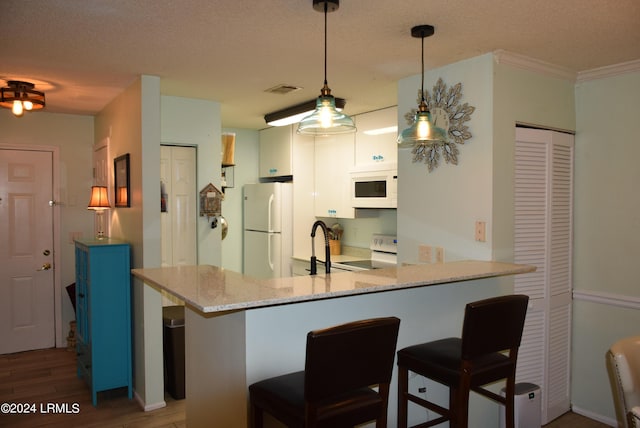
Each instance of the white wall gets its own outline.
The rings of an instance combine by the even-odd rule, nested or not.
[[[605,352],[617,339],[639,334],[640,316],[640,293],[636,264],[640,256],[640,200],[638,188],[640,181],[640,147],[636,126],[640,112],[640,72],[631,73],[577,84],[575,90],[577,117],[574,217],[574,291],[572,383],[572,401],[574,406],[616,420],[609,381],[605,369]],[[583,296],[595,295],[596,302],[585,301]],[[630,304],[627,309],[617,304]]]
[[[397,216],[399,261],[417,261],[419,244],[444,246],[446,260],[474,259],[487,260],[492,259],[492,248],[491,231],[494,226],[491,221],[493,200],[492,184],[493,110],[493,92],[492,55],[484,55],[426,72],[424,88],[430,92],[440,76],[448,88],[462,82],[462,103],[468,103],[476,108],[468,125],[473,137],[460,147],[459,162],[457,166],[447,164],[442,160],[440,166],[429,173],[426,165],[422,163],[412,163],[411,149],[398,150],[398,209]],[[398,84],[398,122],[400,131],[408,126],[404,118],[405,113],[417,107],[417,95],[421,84],[419,75],[400,80]],[[481,243],[474,241],[474,226],[476,220],[486,221],[487,225],[487,242]]]
[[[426,72],[424,89],[431,92],[439,76],[449,88],[457,83],[462,82],[462,103],[468,103],[476,108],[468,125],[473,137],[460,147],[458,166],[443,163],[430,174],[424,164],[412,163],[410,150],[399,150],[399,191],[398,230],[400,259],[404,261],[417,260],[417,248],[420,244],[444,246],[446,260],[473,259],[511,261],[513,256],[513,155],[516,123],[527,123],[549,128],[571,130],[575,129],[575,112],[573,94],[573,82],[553,75],[524,70],[500,63],[494,54],[487,54]],[[404,113],[417,106],[416,100],[420,82],[420,75],[400,80],[398,85],[399,127],[405,128]],[[486,221],[487,242],[475,242],[474,227],[476,221]]]
[[[190,99],[177,97],[161,96],[161,133],[160,142],[167,144],[175,144],[188,145],[197,147],[197,161],[198,169],[197,174],[198,192],[208,184],[211,183],[221,190],[220,182],[221,178],[221,140],[220,107],[219,103],[213,101]],[[203,264],[221,265],[221,228],[211,229],[210,224],[206,217],[198,217],[198,263]],[[157,191],[158,197],[157,211],[158,221],[160,221],[159,212],[159,191]],[[157,186],[159,190],[159,174],[158,172]]]
[[[514,169],[515,131],[516,123],[530,124],[545,128],[571,131],[575,130],[574,81],[497,63],[493,69],[494,78],[493,155],[493,187],[492,250],[494,260],[513,261],[514,200],[513,173]]]
[[[222,212],[229,225],[228,234],[222,242],[222,267],[237,272],[243,272],[243,184],[258,182],[259,146],[259,131],[234,128],[224,128],[223,132],[236,132],[235,155],[235,165],[233,169],[234,179],[234,188],[226,188],[225,199],[222,204]]]
[[[153,76],[141,76],[105,107],[95,118],[95,142],[109,137],[111,146],[110,153],[112,159],[126,153],[130,153],[130,207],[112,209],[111,224],[111,237],[124,240],[131,244],[132,268],[160,266],[160,197],[159,193],[160,147],[160,79]],[[161,313],[160,298],[134,277],[132,281],[132,308],[134,347],[133,352],[134,389],[136,398],[145,406],[159,406],[164,404],[162,377],[154,375],[162,370]],[[160,340],[144,342],[145,333],[156,332],[146,337],[159,337]]]
[[[153,76],[142,76],[111,102],[95,118],[95,142],[110,137],[111,155],[115,157],[126,153],[130,154],[131,207],[112,209],[111,236],[129,241],[132,249],[132,268],[161,266],[160,244],[160,142],[194,145],[198,151],[198,190],[210,182],[220,187],[220,108],[217,102],[160,96],[160,78]],[[148,410],[164,404],[162,381],[161,300],[159,294],[134,278],[133,283],[134,352],[134,384],[136,397]],[[220,265],[220,229],[212,232],[206,219],[202,218],[198,223],[198,241],[199,263]],[[145,342],[144,337],[159,339]]]
[[[94,213],[86,209],[90,194],[90,189],[93,183],[92,168],[92,152],[94,125],[93,116],[85,116],[49,113],[45,110],[26,114],[20,118],[16,118],[9,109],[0,109],[0,144],[14,145],[53,146],[58,148],[60,167],[59,171],[60,195],[59,205],[60,221],[60,234],[56,237],[60,244],[59,264],[56,268],[60,274],[61,292],[59,296],[62,312],[61,316],[62,320],[61,333],[63,342],[59,342],[57,346],[65,346],[70,321],[75,319],[74,311],[65,289],[66,286],[75,282],[75,262],[74,245],[68,236],[73,232],[79,232],[85,237],[91,237],[93,233],[93,223]],[[4,244],[0,239],[0,246]]]

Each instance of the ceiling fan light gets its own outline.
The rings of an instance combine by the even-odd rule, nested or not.
[[[23,115],[24,111],[22,102],[18,100],[14,100],[12,104],[12,112],[15,116],[19,117]]]
[[[7,82],[7,87],[0,88],[0,106],[11,109],[14,115],[18,117],[22,116],[25,110],[29,111],[42,109],[46,105],[44,93],[34,89],[34,84],[29,82],[17,81],[11,80]]]

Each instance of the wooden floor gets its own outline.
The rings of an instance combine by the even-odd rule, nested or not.
[[[0,427],[108,427],[144,428],[153,427],[185,427],[184,400],[174,400],[166,395],[167,407],[151,412],[143,412],[136,400],[129,400],[125,389],[98,393],[98,406],[94,407],[91,402],[91,394],[83,380],[77,378],[75,353],[62,349],[49,349],[14,354],[0,355],[0,404],[10,403],[35,405],[36,414],[10,414],[0,413]],[[71,413],[78,408],[78,413],[58,414],[47,412],[48,403],[66,406]]]
[[[62,349],[48,349],[0,356],[0,404],[8,403],[27,404],[36,413],[28,414],[12,414],[0,413],[0,427],[83,427],[166,428],[185,427],[185,400],[174,400],[166,394],[167,407],[150,412],[143,412],[135,401],[127,398],[126,389],[110,392],[98,393],[98,407],[92,406],[90,392],[84,382],[76,377],[76,362],[75,353]],[[545,428],[603,428],[608,426],[576,414],[569,413],[545,426]],[[62,414],[47,410],[50,404],[57,405],[58,409],[67,409],[71,414]]]

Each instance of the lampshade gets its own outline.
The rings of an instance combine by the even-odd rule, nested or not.
[[[339,8],[339,0],[313,0],[313,9],[324,13],[324,84],[319,97],[317,98],[315,110],[309,116],[305,117],[300,121],[297,131],[299,134],[312,135],[316,136],[349,133],[355,132],[356,128],[352,119],[348,116],[340,112],[336,108],[336,103],[335,99],[332,95],[327,80],[327,14],[329,11],[333,12]]]
[[[21,117],[25,111],[39,110],[45,107],[45,94],[34,89],[35,84],[27,82],[10,80],[6,82],[8,86],[0,89],[0,106],[11,109],[15,116]]]
[[[447,141],[446,131],[439,127],[434,126],[431,120],[431,113],[426,109],[422,111],[420,109],[415,115],[413,124],[401,132],[398,138],[398,143],[400,148],[412,148],[417,144],[427,144]]]
[[[352,119],[345,114],[337,110],[334,96],[329,95],[323,96],[322,95],[317,98],[315,111],[310,115],[302,119],[299,123],[297,132],[301,134],[312,135],[316,136],[349,133],[355,132],[356,128]]]
[[[404,130],[399,134],[398,139],[399,148],[413,148],[417,144],[422,144],[426,145],[441,142],[446,142],[448,139],[447,133],[444,129],[434,126],[424,96],[424,39],[434,34],[434,27],[430,25],[420,25],[412,28],[411,33],[413,37],[422,39],[422,72],[421,76],[422,80],[421,87],[421,99],[414,119],[414,123],[408,128]]]
[[[110,209],[110,204],[108,198],[107,186],[92,186],[91,198],[88,205],[88,209],[99,210]]]
[[[264,117],[266,123],[271,126],[285,126],[290,124],[297,123],[314,112],[317,103],[317,99],[315,99],[271,113],[266,114]],[[334,97],[337,111],[342,111],[347,102],[342,98],[335,98]]]

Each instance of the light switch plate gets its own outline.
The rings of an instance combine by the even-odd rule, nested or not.
[[[419,262],[424,263],[431,263],[432,261],[432,247],[427,245],[420,245],[418,249],[418,258]]]
[[[476,221],[475,226],[475,240],[479,242],[486,242],[486,223],[483,221]]]

